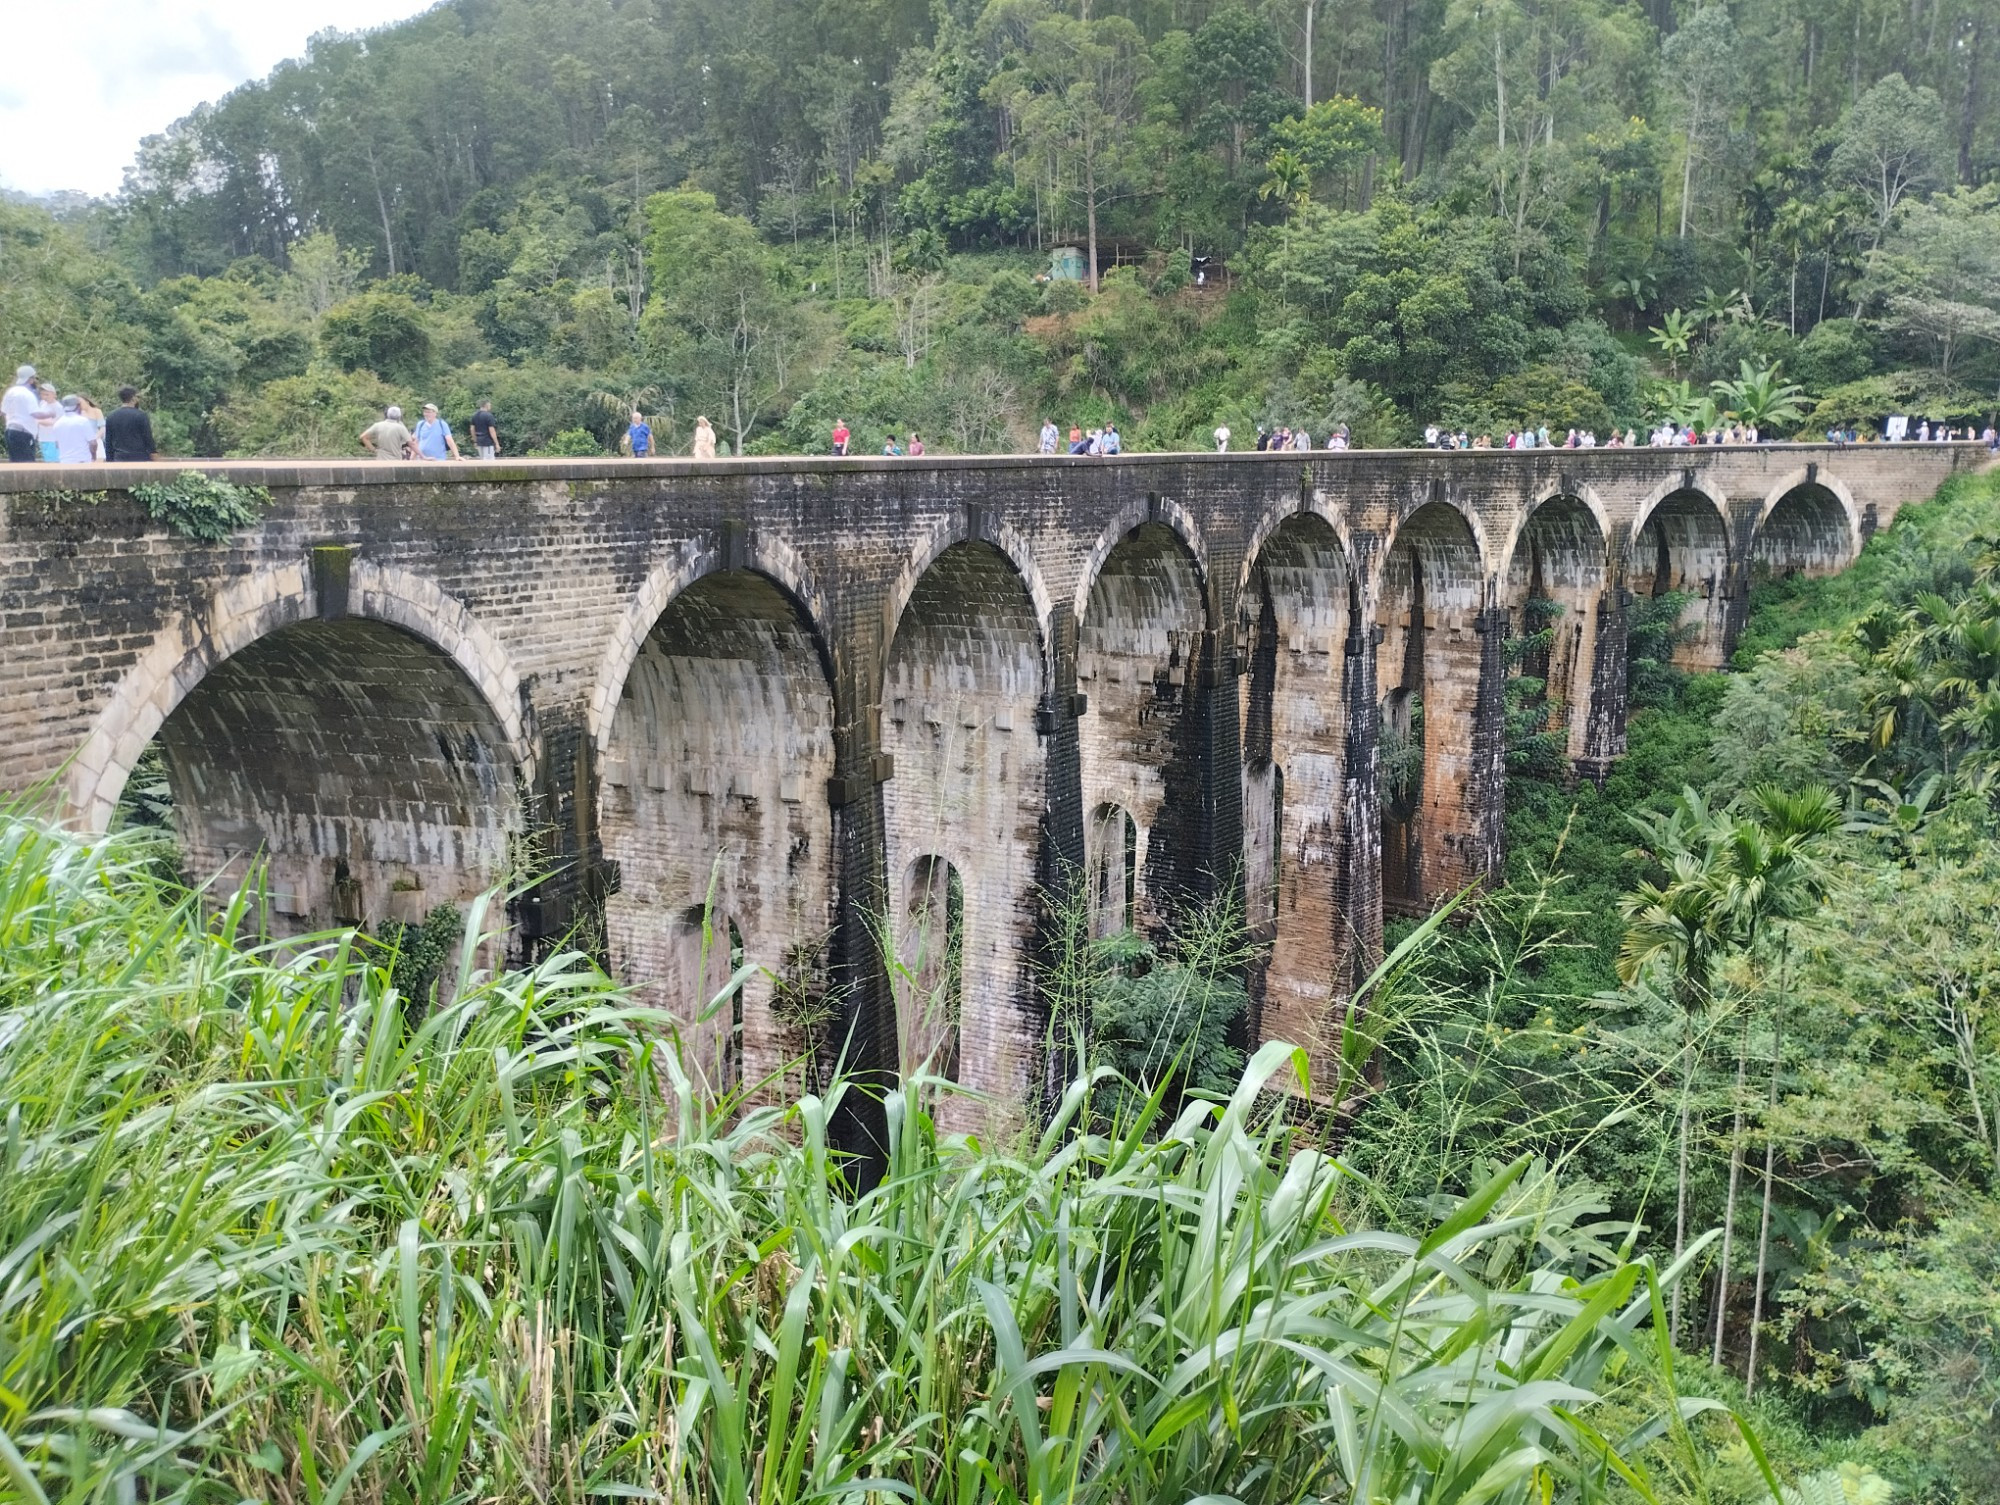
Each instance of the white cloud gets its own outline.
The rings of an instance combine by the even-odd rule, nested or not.
[[[7,80],[0,97],[0,185],[38,193],[68,189],[106,195],[119,187],[141,139],[290,57],[301,56],[310,35],[329,28],[350,31],[370,28],[424,11],[434,0],[101,0],[76,18],[59,6],[48,20],[9,38]]]

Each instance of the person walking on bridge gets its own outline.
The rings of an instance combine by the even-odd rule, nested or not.
[[[500,439],[490,400],[482,400],[468,425],[478,457],[483,460],[491,460],[498,457],[500,450]]]
[[[640,410],[635,409],[631,412],[630,421],[624,440],[625,447],[633,459],[644,459],[651,456],[653,445],[653,431]]]
[[[697,416],[692,445],[692,457],[697,460],[711,460],[717,457],[717,438],[709,419],[705,416]]]

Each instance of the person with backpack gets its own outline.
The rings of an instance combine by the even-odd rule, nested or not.
[[[426,460],[440,461],[448,458],[457,460],[461,458],[449,426],[440,417],[436,403],[426,403],[423,408],[423,414],[413,432],[412,441],[415,457]]]

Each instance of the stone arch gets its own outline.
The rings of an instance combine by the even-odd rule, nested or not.
[[[1343,510],[1332,504],[1323,492],[1315,490],[1308,498],[1290,494],[1261,516],[1247,539],[1236,589],[1238,647],[1246,652],[1257,609],[1251,591],[1252,578],[1266,542],[1273,533],[1296,517],[1309,514],[1327,525],[1338,544],[1341,557],[1349,573],[1358,583],[1361,577],[1354,545]]]
[[[1679,473],[1660,483],[1650,492],[1634,511],[1631,536],[1636,539],[1656,511],[1667,502],[1685,493],[1705,500],[1718,517],[1726,520],[1730,514],[1726,497],[1710,486],[1706,478],[1690,467],[1684,467]]]
[[[1200,590],[1206,595],[1211,579],[1206,541],[1194,519],[1185,507],[1169,498],[1151,497],[1130,502],[1113,517],[1083,561],[1073,602],[1074,619],[1081,622],[1086,615],[1097,580],[1109,557],[1137,531],[1150,524],[1172,532],[1191,561]]]
[[[1486,603],[1479,587],[1491,572],[1488,567],[1494,556],[1479,514],[1446,497],[1405,505],[1391,528],[1376,561],[1370,599],[1379,602],[1396,552],[1406,541],[1412,551],[1433,548],[1444,535],[1437,530],[1446,514],[1455,520],[1470,545],[1470,554],[1457,547],[1450,549],[1453,612],[1476,614]],[[1468,595],[1460,588],[1466,584],[1468,563],[1473,594]]]
[[[1572,759],[1584,756],[1588,739],[1592,669],[1594,664],[1599,612],[1609,579],[1607,513],[1595,500],[1565,490],[1546,494],[1524,515],[1509,541],[1499,579],[1500,603],[1509,613],[1510,629],[1531,642],[1514,669],[1519,675],[1542,681],[1548,733],[1561,739],[1562,756]]]
[[[1138,927],[1138,870],[1140,859],[1138,826],[1128,809],[1105,802],[1094,809],[1086,833],[1086,860],[1091,921],[1089,929],[1092,938],[1103,938]]]
[[[1752,571],[1759,574],[1820,576],[1838,572],[1852,562],[1861,545],[1861,521],[1853,498],[1843,482],[1812,465],[1790,473],[1768,492],[1760,507],[1752,534],[1750,561]]]
[[[706,575],[731,567],[725,540],[717,534],[682,541],[654,564],[627,607],[601,655],[586,712],[587,728],[599,753],[608,747],[611,725],[627,677],[648,636],[672,602],[682,591]],[[752,532],[744,540],[740,567],[752,569],[782,586],[799,605],[811,629],[829,683],[835,679],[827,646],[826,627],[832,620],[827,597],[801,554],[784,538]]]
[[[689,905],[669,919],[665,928],[664,966],[659,989],[669,998],[695,1001],[681,1013],[682,1064],[713,1100],[721,1100],[743,1089],[747,986],[728,987],[749,956],[740,924],[716,903],[706,901]]]
[[[1609,567],[1609,540],[1612,534],[1610,511],[1595,489],[1587,484],[1565,484],[1548,488],[1539,494],[1516,522],[1504,542],[1495,573],[1497,579],[1505,583],[1513,570],[1516,556],[1541,510],[1552,502],[1565,502],[1586,512],[1595,525],[1599,545],[1600,563],[1607,572]]]
[[[1383,903],[1389,911],[1420,912],[1432,901],[1484,876],[1472,743],[1482,676],[1481,614],[1485,601],[1484,549],[1476,521],[1447,503],[1431,502],[1402,518],[1383,553],[1376,594],[1377,680],[1382,707],[1404,707],[1407,720],[1385,724],[1380,745]]]
[[[268,634],[317,617],[320,605],[303,561],[247,577],[215,593],[199,612],[171,617],[136,660],[98,716],[70,768],[66,789],[69,814],[87,831],[107,830],[130,771],[171,712],[219,665]],[[533,781],[540,745],[511,656],[465,605],[426,577],[356,559],[349,570],[349,612],[402,629],[445,654],[481,693],[524,780]]]
[[[1726,506],[1690,473],[1661,487],[1636,514],[1624,581],[1634,596],[1643,600],[1681,592],[1691,597],[1679,620],[1686,639],[1674,647],[1673,663],[1687,669],[1716,669],[1725,662],[1732,560]]]
[[[939,551],[908,593],[886,656],[882,700],[882,745],[894,772],[883,791],[888,871],[903,874],[919,855],[941,858],[960,874],[963,892],[963,989],[960,1028],[965,1084],[1002,1102],[1023,1103],[1040,1030],[1031,1012],[1030,956],[1036,924],[1047,762],[1037,717],[1047,695],[1047,657],[1037,601],[1011,555],[993,541],[964,540]]]
[[[1241,663],[1248,681],[1241,695],[1245,902],[1250,925],[1271,948],[1252,986],[1254,1035],[1316,1045],[1327,1037],[1326,1015],[1352,943],[1344,890],[1347,788],[1347,655],[1356,644],[1359,589],[1353,558],[1335,523],[1316,507],[1298,507],[1275,520],[1262,534],[1246,568],[1239,615],[1247,620]]]
[[[1029,598],[1045,662],[1053,644],[1054,599],[1028,539],[1010,524],[986,512],[975,516],[962,513],[939,521],[913,551],[885,595],[884,642],[894,643],[916,590],[934,564],[946,551],[974,541],[986,544],[1006,560]]]
[[[1199,854],[1200,760],[1194,705],[1208,620],[1199,562],[1176,530],[1160,522],[1140,521],[1107,550],[1095,573],[1078,622],[1077,681],[1089,704],[1078,726],[1081,785],[1086,810],[1107,804],[1126,811],[1137,832],[1139,912],[1147,928],[1160,929],[1176,899],[1194,892]]]
[[[100,714],[69,777],[71,813],[90,830],[107,828],[132,767],[156,739],[164,761],[183,858],[191,872],[229,884],[263,864],[274,930],[294,934],[328,926],[420,920],[433,907],[465,902],[509,877],[537,753],[531,719],[509,656],[463,604],[420,576],[354,561],[339,615],[325,615],[304,562],[243,579],[212,596],[200,612],[175,617],[155,636]]]
[[[896,927],[897,967],[895,986],[899,1070],[905,1075],[927,1067],[932,1074],[957,1082],[961,1066],[961,1038],[965,993],[965,892],[962,872],[945,857],[927,853],[913,857],[900,877]]]
[[[674,593],[640,640],[604,731],[598,795],[598,838],[619,879],[605,906],[606,939],[615,969],[659,1006],[684,1018],[704,1057],[720,1059],[716,1020],[699,1018],[709,999],[685,993],[684,916],[693,909],[733,923],[748,959],[762,970],[742,989],[740,1080],[762,1084],[801,1058],[806,1042],[781,1007],[785,1000],[814,997],[823,990],[822,961],[834,918],[836,853],[827,782],[833,775],[835,712],[825,650],[806,605],[786,585],[758,569],[708,569]]]

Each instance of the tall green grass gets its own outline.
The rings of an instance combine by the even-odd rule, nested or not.
[[[161,878],[143,837],[84,842],[0,810],[0,1494],[33,1501],[783,1501],[1535,1501],[1655,1498],[1713,1405],[1678,1395],[1659,1320],[1663,1279],[1589,1198],[1517,1161],[1417,1237],[1348,1225],[1340,1210],[1366,1204],[1340,1162],[1294,1137],[1271,1086],[1299,1064],[1288,1047],[1266,1046],[1227,1101],[1193,1099],[1169,1122],[1157,1092],[1115,1124],[1093,1119],[1094,1083],[1075,1082],[1048,1125],[1003,1145],[940,1132],[931,1113],[943,1083],[913,1082],[888,1102],[888,1174],[871,1189],[849,1185],[827,1129],[845,1087],[775,1107],[703,1103],[680,1066],[675,1019],[637,1007],[579,954],[488,977],[464,948],[437,1008],[406,1010],[386,958],[347,935],[280,949],[259,941],[246,899],[217,912]]]

